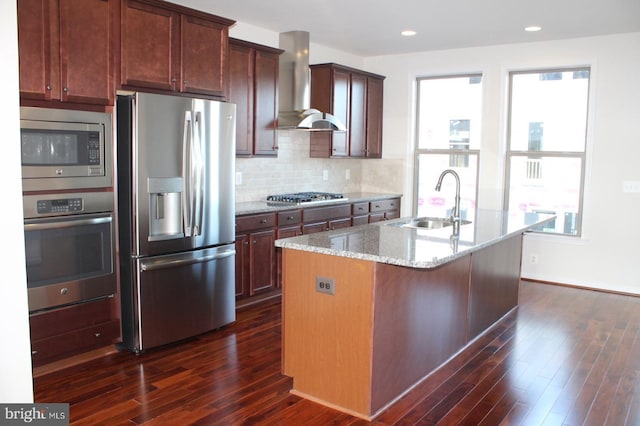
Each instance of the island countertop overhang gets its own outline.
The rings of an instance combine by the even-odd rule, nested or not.
[[[413,268],[434,268],[520,233],[524,233],[552,220],[554,215],[513,211],[478,209],[475,216],[469,224],[462,225],[457,239],[452,233],[452,228],[424,229],[402,226],[416,219],[415,217],[406,217],[398,219],[331,231],[276,240],[276,247],[284,248],[357,259]]]

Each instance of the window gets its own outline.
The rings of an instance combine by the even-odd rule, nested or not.
[[[475,214],[477,194],[477,180],[480,140],[482,75],[473,75],[420,78],[417,82],[418,95],[417,122],[415,192],[414,208],[416,216],[432,216],[445,217],[450,215],[455,202],[455,180],[449,176],[445,178],[440,192],[435,191],[435,186],[441,173],[447,169],[454,169],[461,178],[461,219],[472,219]]]
[[[567,70],[551,70],[510,73],[510,97],[505,204],[509,210],[520,210],[526,213],[552,213],[557,216],[554,222],[537,231],[576,236],[581,235],[582,203],[583,194],[589,79],[589,68]]]

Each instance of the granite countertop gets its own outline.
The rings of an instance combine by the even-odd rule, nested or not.
[[[274,245],[287,249],[292,249],[416,268],[433,268],[469,254],[482,248],[491,245],[553,219],[554,215],[494,210],[477,210],[476,215],[470,224],[461,225],[458,239],[452,237],[452,227],[436,229],[419,229],[401,226],[410,223],[413,219],[408,217],[387,221],[324,232],[277,240]]]
[[[334,202],[323,204],[297,205],[279,205],[269,204],[266,200],[266,195],[264,200],[244,202],[235,203],[236,215],[254,214],[261,213],[265,213],[302,208],[308,208],[336,204],[379,200],[399,197],[403,196],[401,194],[387,193],[357,192],[359,193],[343,193],[345,199],[337,200]]]

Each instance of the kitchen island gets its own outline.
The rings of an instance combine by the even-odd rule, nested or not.
[[[451,234],[453,227],[427,229],[415,226],[418,221],[408,218],[279,240],[275,244],[283,249],[283,373],[293,378],[292,393],[365,419],[370,420],[517,306],[523,233],[550,220],[554,216],[484,210],[478,210],[471,223],[462,225],[458,235]]]

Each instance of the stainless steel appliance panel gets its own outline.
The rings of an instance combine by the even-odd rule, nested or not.
[[[235,320],[235,196],[233,180],[235,164],[235,105],[200,99],[141,93],[130,93],[117,96],[118,204],[123,347],[137,351],[173,342],[220,327]]]
[[[113,186],[112,121],[111,114],[106,113],[46,108],[21,107],[21,140],[22,182],[24,191],[67,190],[89,188],[108,188]]]
[[[70,304],[115,294],[116,290],[116,277],[114,265],[114,233],[113,229],[114,215],[111,211],[106,213],[86,214],[25,220],[24,230],[25,236],[27,282],[29,301],[29,308],[31,312]]]
[[[163,95],[137,93],[131,100],[134,119],[132,130],[132,180],[134,218],[133,233],[137,238],[133,255],[142,256],[174,252],[227,243],[234,240],[234,213],[235,195],[232,181],[235,164],[235,146],[231,145],[235,138],[235,105],[212,101]]]
[[[140,351],[200,334],[217,328],[235,321],[235,290],[229,283],[234,281],[235,255],[234,245],[218,247],[182,253],[142,258],[133,260],[139,284],[136,296],[139,313],[135,319],[138,323],[138,328],[126,330],[135,334],[123,335],[126,344],[136,351]]]

